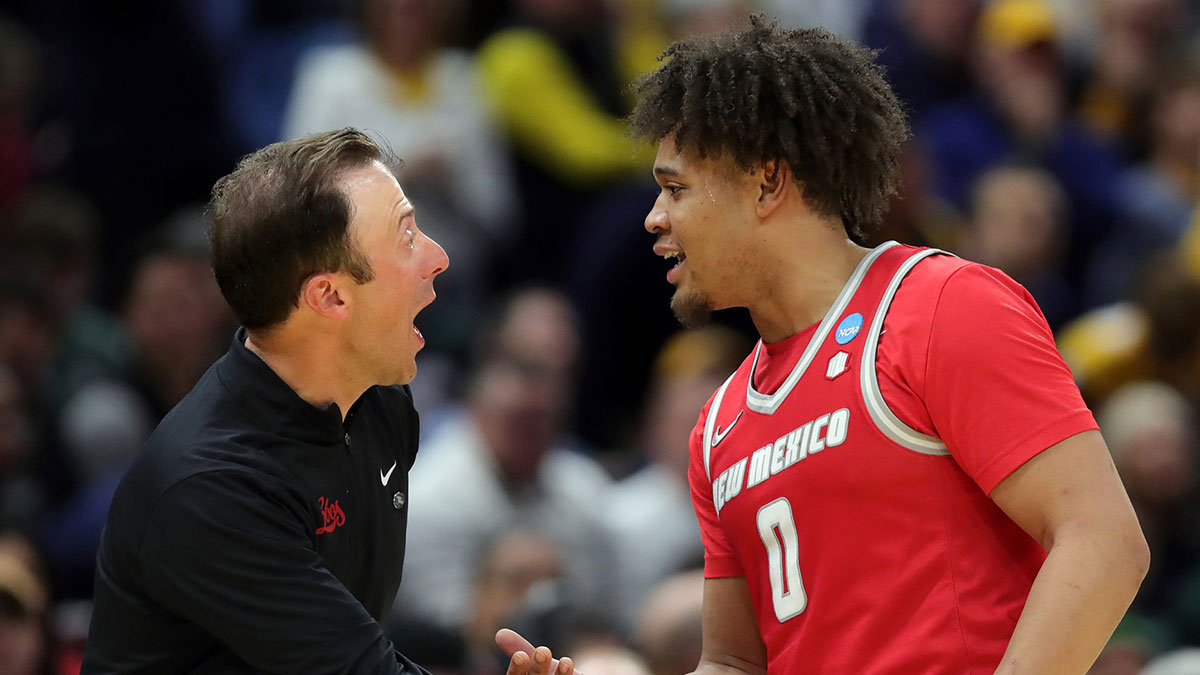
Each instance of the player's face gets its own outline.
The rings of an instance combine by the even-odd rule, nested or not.
[[[347,343],[352,362],[359,365],[376,384],[406,384],[416,375],[415,355],[426,342],[414,322],[417,314],[435,299],[433,279],[448,267],[448,258],[441,247],[418,229],[412,206],[394,177],[382,164],[376,162],[346,175],[342,183],[354,206],[349,228],[354,240],[369,262],[374,275],[374,280],[347,288],[351,305],[347,321]]]
[[[693,153],[676,151],[673,134],[660,141],[653,172],[660,187],[660,193],[645,221],[645,229],[658,237],[653,250],[675,264],[667,273],[667,281],[677,286],[670,307],[684,326],[693,327],[704,324],[713,310],[739,305],[739,271],[750,261],[745,260],[745,247],[739,239],[746,234],[746,182],[733,167],[717,159],[701,159]]]

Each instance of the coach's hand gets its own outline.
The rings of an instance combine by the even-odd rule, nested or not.
[[[570,658],[554,659],[549,648],[542,645],[536,649],[518,633],[509,629],[500,629],[495,636],[496,643],[511,659],[505,675],[583,675],[575,671],[573,662]]]

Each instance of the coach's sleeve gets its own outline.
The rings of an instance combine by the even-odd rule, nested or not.
[[[924,382],[926,406],[937,433],[960,465],[988,494],[997,484],[1025,462],[1043,450],[1079,432],[1098,428],[1056,346],[1051,331],[1030,293],[999,270],[980,265],[966,265],[948,277],[938,298],[931,331]]]
[[[290,506],[283,486],[273,491],[260,475],[233,471],[216,471],[192,476],[169,489],[155,506],[137,552],[138,565],[147,593],[165,608],[204,629],[257,671],[265,673],[426,673],[397,655],[381,628],[356,598],[328,570],[312,546],[303,515]]]

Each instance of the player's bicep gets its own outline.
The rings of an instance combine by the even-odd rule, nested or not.
[[[705,578],[703,604],[703,644],[701,660],[696,673],[713,672],[767,673],[767,652],[759,631],[751,598],[745,577]]]
[[[1142,534],[1135,514],[1100,433],[1093,430],[1074,435],[1046,449],[1015,470],[998,484],[991,494],[992,499],[1012,520],[1049,550],[1057,538],[1080,535],[1087,536],[1100,530],[1126,538],[1131,549],[1137,547]]]

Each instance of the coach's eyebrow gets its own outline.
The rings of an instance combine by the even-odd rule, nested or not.
[[[394,203],[391,210],[394,215],[395,221],[393,222],[400,223],[406,218],[414,215],[414,207],[411,201],[406,196]]]

